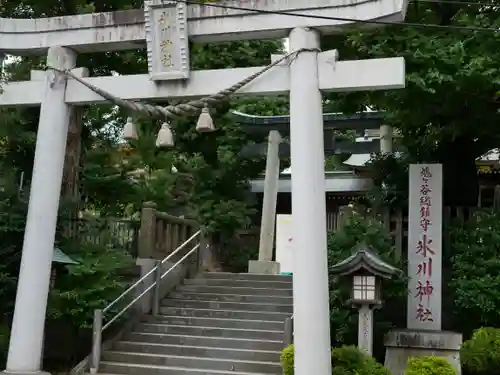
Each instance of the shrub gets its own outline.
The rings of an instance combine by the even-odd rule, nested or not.
[[[109,248],[98,245],[83,244],[68,254],[79,264],[66,266],[68,273],[58,276],[54,287],[50,293],[48,307],[48,316],[56,321],[68,320],[76,327],[83,328],[92,328],[94,310],[102,308],[121,294],[130,285],[125,275],[133,269],[134,263],[132,257],[123,249]],[[117,307],[122,309],[124,306]]]
[[[475,331],[474,332],[470,340],[464,342],[461,349],[461,362],[464,369],[473,374],[480,375],[495,375],[500,374],[500,329],[487,327],[483,327]]]
[[[282,352],[280,358],[281,366],[283,371],[283,375],[293,375],[294,373],[294,348],[293,344],[285,348]]]
[[[452,365],[444,358],[435,356],[425,356],[419,357],[410,358],[408,362],[408,366],[405,372],[405,375],[456,375],[456,372]]]
[[[450,229],[451,238],[450,242],[451,246],[450,252],[451,258],[451,279],[449,283],[450,291],[448,295],[453,298],[444,305],[453,316],[453,326],[449,328],[461,332],[468,338],[478,327],[500,327],[500,316],[498,312],[500,308],[500,264],[500,213],[489,209],[481,209],[464,223],[457,220]],[[444,256],[443,263],[448,257]],[[443,281],[443,286],[447,284]],[[468,319],[463,319],[464,315]]]
[[[390,372],[380,364],[372,357],[368,355],[354,346],[342,346],[342,347],[332,349],[332,375],[390,375]]]
[[[357,348],[353,346],[343,346],[343,347],[332,349],[332,375],[390,375],[389,371],[380,364],[375,361],[375,359],[361,351]],[[281,352],[281,364],[284,375],[294,375],[294,346],[290,345]]]

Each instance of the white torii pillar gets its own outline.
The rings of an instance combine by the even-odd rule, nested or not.
[[[277,274],[280,272],[279,263],[273,261],[273,253],[275,233],[276,212],[280,167],[279,148],[281,141],[281,136],[278,131],[274,130],[269,132],[268,140],[263,197],[258,260],[249,260],[249,273],[266,274]]]
[[[312,374],[319,375],[331,375],[331,358],[330,335],[328,274],[326,226],[324,157],[322,98],[320,87],[317,61],[320,45],[318,32],[308,28],[296,28],[289,34],[291,51],[305,48],[318,50],[314,52],[303,52],[290,62],[290,125],[292,180],[292,225],[294,236],[295,264],[293,276],[294,289],[294,324],[295,374],[302,375]]]
[[[68,128],[70,117],[70,106],[65,103],[67,77],[49,68],[46,72],[44,94],[41,106],[31,187],[28,213],[23,245],[22,255],[8,355],[6,373],[27,374],[39,373],[42,353],[47,297],[49,290],[52,260],[66,146]],[[71,50],[60,47],[51,47],[48,52],[47,65],[60,69],[71,69],[75,67],[76,55]]]
[[[380,152],[383,154],[391,154],[393,149],[393,130],[391,126],[389,125],[381,125],[380,128]]]

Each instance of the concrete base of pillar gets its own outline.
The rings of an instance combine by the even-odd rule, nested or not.
[[[248,272],[250,273],[259,274],[279,274],[280,272],[280,263],[272,261],[262,261],[250,260],[249,263],[249,268]]]
[[[439,356],[447,359],[453,366],[459,375],[461,374],[460,357],[460,348],[462,344],[462,334],[453,332],[440,331],[408,330],[399,330],[388,333],[385,338],[386,353],[384,366],[394,375],[404,375],[409,357],[431,356]]]

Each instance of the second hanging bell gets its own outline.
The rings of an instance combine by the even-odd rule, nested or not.
[[[196,130],[200,132],[211,132],[215,131],[213,120],[210,114],[209,108],[208,107],[206,103],[205,105],[201,112],[197,122]]]
[[[164,122],[161,127],[158,133],[156,141],[156,147],[159,148],[170,148],[174,146],[174,137],[170,127],[168,123]]]
[[[138,136],[136,126],[134,122],[133,121],[132,117],[128,117],[125,125],[123,129],[122,138],[127,141],[133,140],[137,140]]]

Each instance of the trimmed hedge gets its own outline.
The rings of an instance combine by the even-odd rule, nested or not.
[[[390,372],[373,358],[355,346],[342,346],[342,347],[332,349],[332,375],[391,375]]]
[[[435,356],[425,356],[421,357],[415,357],[409,359],[407,368],[404,375],[455,375],[457,374],[455,370],[451,364],[444,358]]]
[[[496,375],[500,374],[500,328],[483,327],[474,331],[471,339],[464,342],[461,348],[461,361],[463,369],[467,371],[468,373],[476,375]]]
[[[373,358],[354,346],[342,346],[342,347],[332,349],[332,375],[390,375],[389,371],[380,364]],[[294,375],[294,346],[290,345],[281,352],[281,364],[284,375]]]
[[[280,361],[283,372],[283,375],[293,375],[294,373],[294,348],[293,344],[291,344],[283,350],[280,357]]]

